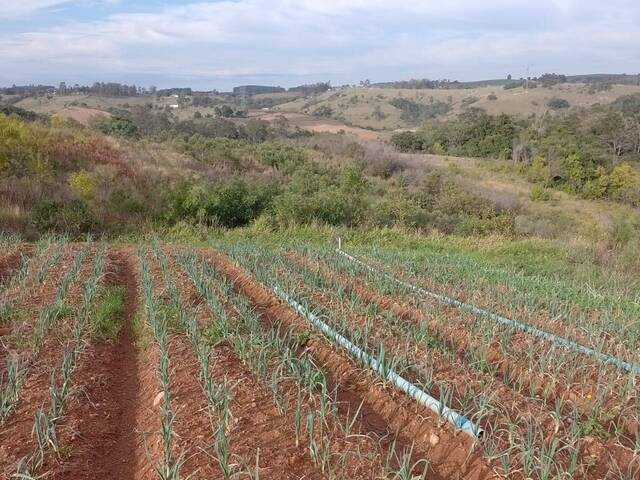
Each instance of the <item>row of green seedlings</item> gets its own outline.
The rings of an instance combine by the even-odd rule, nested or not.
[[[513,331],[484,320],[478,319],[470,325],[466,343],[480,346],[465,350],[469,364],[480,367],[492,374],[496,374],[496,366],[488,362],[487,346],[496,340],[503,355],[514,363],[522,363],[523,353],[528,365],[523,369],[524,375],[508,368],[501,369],[500,374],[502,381],[521,393],[553,400],[555,410],[570,414],[577,406],[564,397],[555,394],[555,387],[561,384],[580,385],[595,371],[598,379],[588,386],[586,395],[589,400],[580,410],[586,422],[591,426],[594,433],[602,437],[611,436],[624,446],[637,449],[639,439],[630,425],[637,425],[640,418],[640,395],[636,387],[638,378],[631,372],[626,373],[597,362],[592,362],[582,356],[560,348],[550,348],[546,345],[541,345],[541,340],[531,339],[526,346],[514,353]],[[540,372],[545,378],[554,380],[541,383],[528,381],[527,372]]]
[[[360,407],[352,416],[348,414],[340,421],[337,408],[336,391],[328,389],[325,374],[305,353],[300,354],[300,348],[309,337],[305,334],[296,334],[280,328],[272,328],[265,332],[259,318],[245,296],[234,293],[231,284],[208,264],[197,265],[196,258],[192,255],[180,258],[180,262],[199,292],[215,313],[216,318],[223,319],[224,325],[218,335],[228,338],[242,361],[253,369],[257,377],[269,385],[275,404],[281,413],[287,413],[293,407],[294,429],[297,446],[306,431],[311,457],[330,478],[341,478],[338,472],[343,471],[348,457],[342,452],[330,452],[330,424],[337,425],[345,439],[351,437],[360,412]],[[412,463],[413,448],[397,450],[394,445],[388,451],[383,463],[385,475],[392,478],[424,478],[429,466],[424,460],[420,461],[422,474],[416,476],[415,472],[420,465]],[[229,299],[242,322],[229,325],[226,321],[226,311],[219,298]],[[290,377],[296,381],[296,392],[294,404],[283,385]],[[304,405],[317,405],[317,411],[310,407],[304,412]],[[217,293],[210,288],[211,283],[220,287]]]
[[[159,460],[154,459],[145,442],[146,454],[159,480],[180,480],[180,470],[185,458],[185,452],[175,455],[173,449],[175,413],[171,407],[170,374],[170,362],[168,348],[169,320],[167,313],[163,310],[160,302],[154,294],[154,284],[149,265],[146,260],[144,246],[138,245],[138,251],[145,311],[147,324],[150,329],[159,352],[158,374],[163,396],[161,408],[160,429],[162,444],[162,452],[163,458]]]
[[[640,326],[636,320],[640,312],[640,294],[630,292],[625,294],[599,291],[594,288],[586,288],[582,285],[570,285],[548,276],[534,275],[477,264],[469,265],[461,262],[459,257],[429,258],[428,262],[408,259],[400,262],[396,256],[373,254],[373,264],[383,271],[389,271],[389,264],[393,265],[392,270],[411,284],[420,285],[426,271],[433,282],[439,285],[448,285],[455,291],[464,291],[473,288],[468,301],[472,303],[480,303],[490,310],[501,310],[544,329],[557,324],[560,336],[568,335],[578,342],[600,351],[610,351],[625,357],[633,356],[640,348]],[[334,251],[324,255],[316,253],[324,262],[328,259],[343,266],[347,261],[343,258],[336,258]],[[360,268],[359,274],[375,275],[371,272]],[[576,299],[586,297],[582,302],[586,307],[576,303]],[[368,255],[367,262],[371,261],[372,255]],[[592,311],[597,311],[598,315],[594,316]]]
[[[293,336],[287,333],[283,334],[274,330],[264,333],[256,317],[245,299],[234,294],[230,284],[209,270],[198,269],[195,256],[181,257],[180,262],[194,284],[199,294],[204,298],[214,315],[214,321],[209,328],[209,335],[215,338],[228,340],[241,360],[253,370],[257,378],[269,385],[274,403],[281,415],[289,411],[289,398],[280,390],[283,377],[293,376],[297,381],[296,385],[297,389],[294,420],[295,442],[298,447],[306,424],[309,440],[309,451],[312,459],[326,472],[330,471],[330,454],[328,438],[322,435],[329,415],[335,415],[336,407],[333,398],[328,391],[324,374],[306,357],[297,357],[290,345],[295,345]],[[244,324],[229,321],[226,310],[211,285],[215,281],[220,285],[220,294],[232,302]],[[307,401],[312,401],[318,391],[320,400],[317,421],[312,410],[305,417],[303,407]],[[320,425],[320,442],[316,441],[315,424]],[[280,363],[276,365],[272,364],[279,353]]]
[[[557,396],[554,391],[561,385],[579,385],[596,370],[597,380],[590,385],[589,409],[580,408],[583,417],[601,436],[608,435],[614,437],[623,445],[632,448],[639,442],[637,436],[630,435],[629,423],[638,420],[640,411],[640,398],[636,386],[637,378],[632,372],[626,373],[601,364],[589,362],[582,356],[560,348],[549,348],[538,339],[530,338],[525,347],[513,340],[514,331],[485,319],[474,318],[459,329],[466,332],[464,342],[474,347],[462,350],[462,360],[472,368],[495,376],[519,394],[535,398],[552,399],[554,409],[569,416],[577,406],[565,396]],[[392,296],[402,303],[406,292],[387,279],[375,276],[367,279],[368,284],[378,291]],[[489,361],[489,346],[499,348],[502,355],[510,361],[509,365],[518,365],[518,370],[504,365],[498,370],[497,364]],[[446,318],[447,314],[445,307],[424,305],[418,295],[415,299],[418,308],[429,311],[436,318]],[[432,338],[449,349],[460,352],[459,348],[438,335],[438,331],[430,333]],[[342,271],[362,279],[365,272],[355,266],[342,266]],[[545,381],[532,381],[529,372],[537,372]],[[340,270],[340,265],[330,264]],[[516,343],[519,349],[513,351]]]
[[[210,347],[208,341],[203,336],[193,309],[187,308],[182,301],[179,290],[174,281],[169,267],[167,258],[157,242],[153,242],[153,254],[160,267],[161,274],[173,309],[178,314],[178,324],[186,334],[199,365],[199,381],[207,401],[209,417],[212,427],[213,434],[212,443],[216,459],[226,480],[234,474],[229,451],[230,438],[228,434],[231,420],[230,407],[232,396],[231,386],[226,377],[222,383],[218,384],[214,382],[212,377],[209,351]]]
[[[512,455],[522,460],[525,470],[531,474],[538,471],[543,479],[566,469],[570,472],[576,471],[579,455],[578,442],[581,437],[591,434],[593,427],[592,421],[576,421],[578,417],[575,411],[571,411],[569,418],[564,422],[568,429],[568,439],[564,445],[558,440],[550,444],[544,441],[545,437],[543,430],[537,422],[529,422],[523,426],[521,421],[518,429],[518,415],[507,424],[508,432],[498,431],[510,441],[499,450],[493,436],[489,435],[484,442],[487,455],[492,458],[499,458],[506,472],[514,468],[510,459]],[[443,345],[436,343],[423,325],[406,324],[388,315],[383,318],[395,320],[395,338],[407,338],[406,348],[399,348],[394,355],[389,355],[378,341],[373,346],[381,363],[389,362],[398,370],[409,367],[419,372],[425,391],[433,391],[435,386],[443,403],[449,404],[452,399],[453,388],[444,382],[433,382],[433,372],[428,368],[416,368],[415,359],[410,359],[408,354],[424,341],[426,348],[435,347],[446,353],[455,361],[455,350],[449,350]],[[489,394],[485,395],[483,391],[477,392],[465,385],[464,392],[456,400],[461,404],[454,407],[480,422],[486,417],[505,410],[500,404],[492,405],[494,401]],[[304,284],[310,283],[325,288],[325,292],[337,298],[339,304],[349,304],[354,312],[366,310],[357,297],[345,295],[345,291],[338,286],[329,284],[312,272],[307,272],[307,277],[300,281]],[[254,269],[263,269],[267,266],[271,266],[263,277],[274,278],[277,270],[283,268],[282,259],[277,256],[270,256],[262,251],[258,253],[262,258],[256,257],[255,252],[245,251],[237,257],[246,260],[253,258]],[[359,332],[341,319],[333,319],[334,326],[353,342],[371,346],[370,333],[373,323],[369,323]],[[385,328],[376,328],[378,334],[382,332],[390,338],[394,335],[393,331],[388,333]],[[296,283],[288,272],[284,277]],[[627,478],[627,474],[623,472],[616,478]],[[410,346],[410,340],[414,335],[416,340]],[[486,425],[487,431],[492,432],[490,425]],[[561,398],[556,407],[561,408]],[[562,418],[556,414],[557,419]]]
[[[74,314],[74,320],[71,338],[66,343],[59,369],[52,372],[50,383],[50,405],[47,413],[42,407],[35,412],[33,427],[33,435],[36,441],[36,446],[33,452],[19,461],[13,479],[35,479],[44,462],[48,450],[50,449],[57,455],[60,451],[57,433],[57,425],[62,417],[65,404],[69,396],[73,393],[71,380],[71,376],[79,358],[86,346],[85,338],[91,329],[91,318],[92,306],[97,294],[102,277],[106,250],[106,246],[101,245],[95,256],[91,273],[83,288],[81,300]]]
[[[22,256],[21,265],[19,269],[4,288],[2,295],[0,295],[0,324],[7,322],[10,320],[13,305],[19,302],[29,294],[30,290],[27,286],[27,282],[29,278],[33,277],[35,284],[41,284],[47,276],[53,266],[57,264],[62,254],[63,248],[67,241],[47,237],[38,241],[33,256]],[[9,296],[10,291],[17,291],[18,294],[14,296]],[[46,257],[45,253],[49,250],[53,250]],[[34,266],[38,266],[37,270],[33,272]],[[39,258],[43,261],[38,262]]]
[[[54,300],[41,309],[35,326],[29,339],[30,349],[25,356],[11,354],[7,356],[6,377],[3,381],[0,393],[0,423],[4,422],[15,405],[19,400],[22,383],[47,336],[53,324],[60,318],[69,312],[64,303],[69,290],[76,279],[82,267],[84,261],[91,248],[90,244],[86,244],[81,251],[76,254],[72,266],[60,281],[57,287]]]
[[[545,440],[547,434],[538,422],[518,414],[510,415],[511,408],[500,403],[494,392],[491,379],[487,383],[481,382],[478,387],[466,382],[462,389],[453,380],[435,380],[433,368],[424,362],[430,361],[428,357],[416,357],[422,346],[428,350],[435,347],[438,351],[435,357],[440,357],[445,364],[456,365],[456,353],[431,338],[424,324],[398,322],[394,315],[383,315],[366,307],[356,295],[336,288],[314,272],[306,271],[299,276],[288,270],[280,280],[292,290],[301,283],[311,287],[344,308],[345,313],[322,309],[315,314],[320,316],[336,330],[356,344],[365,345],[377,353],[378,360],[387,368],[415,375],[416,381],[423,390],[430,392],[442,402],[461,412],[483,427],[486,433],[483,444],[485,454],[490,458],[498,458],[505,473],[517,468],[511,459],[515,456],[522,465],[522,470],[527,478],[549,478],[553,475],[573,475],[577,471],[580,451],[578,445],[584,424],[576,420],[577,412],[563,425],[569,428],[568,439],[556,434],[550,445]],[[310,311],[313,303],[307,288],[299,288],[296,298]],[[346,319],[351,315],[361,315],[363,311],[367,321],[361,329]],[[404,346],[387,349],[384,343],[404,338]],[[496,436],[508,439],[508,443],[499,445]],[[500,429],[493,426],[493,422],[500,420]],[[561,417],[554,411],[556,420],[560,421]],[[569,465],[565,468],[560,465],[568,461]],[[457,378],[469,379],[464,375]]]

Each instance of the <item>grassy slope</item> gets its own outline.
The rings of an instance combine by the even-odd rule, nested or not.
[[[589,87],[579,84],[567,84],[546,88],[527,89],[519,88],[507,90],[497,87],[485,87],[470,89],[432,90],[408,90],[369,88],[351,88],[335,92],[328,92],[311,99],[299,99],[276,107],[277,111],[311,113],[316,109],[324,105],[332,107],[335,116],[342,116],[349,124],[377,129],[396,129],[414,126],[401,121],[399,110],[388,103],[392,99],[400,97],[428,105],[432,97],[436,101],[447,102],[450,96],[452,109],[447,115],[451,117],[463,111],[462,100],[467,97],[476,97],[480,99],[471,106],[482,108],[491,114],[504,113],[524,117],[534,114],[541,115],[548,110],[547,101],[555,96],[568,100],[571,106],[589,106],[596,103],[605,104],[611,102],[621,95],[640,92],[639,86],[614,85],[611,90],[590,94]],[[387,117],[383,119],[377,119],[372,115],[377,105]],[[498,100],[490,100],[486,97],[493,93]]]
[[[526,180],[509,161],[412,154],[400,154],[400,157],[412,162],[420,162],[434,168],[448,171],[454,173],[457,179],[470,190],[493,200],[504,207],[514,208],[518,211],[516,219],[518,233],[572,241],[581,238],[591,241],[596,240],[608,233],[617,218],[637,218],[640,213],[637,209],[622,204],[600,200],[587,200],[556,190],[548,190],[550,201],[532,201],[531,192],[534,185]]]
[[[603,265],[597,253],[587,246],[570,245],[565,242],[532,238],[515,240],[501,237],[463,238],[436,234],[422,235],[391,229],[361,231],[315,226],[300,227],[278,232],[273,232],[254,226],[232,231],[200,231],[190,228],[175,229],[167,235],[174,240],[193,244],[220,245],[229,248],[244,242],[257,244],[264,248],[284,249],[308,247],[330,250],[336,245],[338,236],[342,238],[344,249],[360,256],[379,259],[385,264],[398,266],[403,271],[432,271],[441,282],[461,286],[469,292],[495,290],[517,302],[524,296],[531,296],[539,306],[570,303],[585,311],[601,311],[622,319],[625,323],[632,322],[640,311],[640,278],[636,272],[625,271],[618,265]]]

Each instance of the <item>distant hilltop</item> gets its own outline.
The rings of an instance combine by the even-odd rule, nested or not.
[[[233,94],[238,95],[247,95],[268,94],[290,92],[302,93],[306,95],[319,93],[323,93],[331,88],[330,82],[320,82],[313,84],[307,84],[287,89],[281,87],[254,85],[248,85],[235,87],[233,90]]]
[[[281,87],[268,86],[252,85],[247,85],[243,86],[233,87],[233,93],[237,95],[251,95],[262,94],[281,93],[286,92],[286,89]]]

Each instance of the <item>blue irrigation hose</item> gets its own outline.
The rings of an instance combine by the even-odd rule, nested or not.
[[[480,438],[484,431],[467,418],[454,411],[393,371],[385,371],[384,367],[375,359],[337,332],[278,287],[274,286],[272,290],[325,335],[348,351],[357,360],[390,381],[418,402],[444,418],[458,429],[475,438]]]
[[[524,332],[531,335],[541,338],[568,349],[585,355],[594,357],[605,364],[613,365],[636,375],[640,375],[640,366],[625,361],[617,357],[586,347],[575,342],[537,328],[482,309],[473,305],[465,303],[447,296],[431,292],[399,279],[385,272],[378,270],[338,248],[336,251],[348,259],[364,267],[372,272],[380,274],[389,279],[407,288],[426,296],[428,296],[448,305],[463,309],[477,316],[484,317],[501,324]]]

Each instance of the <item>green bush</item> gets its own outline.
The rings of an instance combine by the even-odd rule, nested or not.
[[[119,116],[113,116],[111,117],[98,120],[93,123],[94,128],[105,134],[125,138],[139,138],[139,132],[137,126],[131,119]]]
[[[390,140],[391,144],[397,149],[402,152],[413,152],[423,150],[424,147],[423,142],[419,135],[417,133],[409,131],[406,131],[393,134]]]
[[[307,159],[307,154],[304,149],[283,143],[277,142],[267,142],[262,144],[258,148],[258,153],[261,163],[272,167],[277,170],[281,170],[288,173],[292,172],[304,164]]]
[[[33,208],[32,221],[32,226],[39,232],[52,232],[71,235],[73,237],[98,230],[99,224],[94,218],[93,214],[82,200],[73,200],[67,203],[56,201],[43,200],[35,204]]]
[[[231,178],[218,185],[212,187],[205,184],[197,184],[181,183],[168,194],[165,218],[172,224],[185,220],[190,220],[201,224],[234,228],[246,225],[256,218],[269,208],[278,189],[274,186],[254,184],[249,186],[245,181],[237,178]]]
[[[85,200],[92,200],[95,196],[97,187],[95,179],[89,172],[84,171],[72,172],[68,177],[68,183],[72,191],[79,197]]]
[[[566,109],[570,107],[570,105],[568,101],[564,99],[556,97],[550,99],[547,103],[548,107],[555,110]]]
[[[407,99],[398,97],[388,102],[394,107],[401,111],[401,119],[410,124],[416,124],[445,114],[449,112],[451,108],[449,104],[441,101],[437,101],[427,104],[418,103]]]
[[[551,195],[549,191],[544,186],[540,184],[535,184],[531,189],[529,196],[531,200],[535,202],[548,201],[551,199]]]

